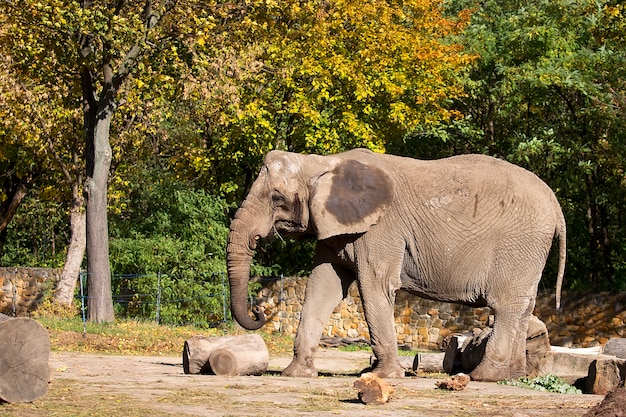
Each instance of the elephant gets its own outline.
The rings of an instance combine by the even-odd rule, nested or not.
[[[326,323],[355,280],[358,285],[373,352],[377,360],[373,372],[380,377],[404,378],[404,371],[398,363],[394,312],[395,292],[404,289],[423,298],[478,307],[489,306],[494,314],[493,330],[482,360],[469,376],[475,381],[496,381],[526,375],[525,342],[529,319],[534,308],[538,285],[554,239],[559,243],[556,291],[556,304],[559,309],[566,254],[566,224],[560,204],[550,187],[533,173],[511,163],[486,155],[460,155],[437,160],[423,160],[378,153],[365,149],[355,149],[332,155],[300,154],[276,150],[268,152],[258,175],[231,222],[227,246],[227,264],[233,317],[243,327],[250,330],[261,329],[267,318],[256,306],[251,317],[247,302],[247,290],[251,264],[258,241],[276,234],[313,236],[317,239],[312,270],[307,282],[299,326],[295,337],[293,360],[283,372],[284,376],[315,377],[317,373],[313,359]]]

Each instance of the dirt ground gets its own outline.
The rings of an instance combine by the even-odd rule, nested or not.
[[[296,416],[304,415],[337,416],[485,416],[581,416],[602,400],[602,396],[553,394],[491,383],[471,382],[464,391],[452,392],[435,389],[436,378],[410,377],[390,381],[395,387],[395,394],[389,403],[377,406],[360,404],[353,385],[360,371],[369,364],[369,352],[345,352],[332,349],[319,350],[315,361],[321,376],[315,379],[285,378],[278,373],[291,361],[289,357],[270,358],[270,373],[260,377],[226,377],[202,375],[184,375],[181,358],[170,357],[109,356],[79,353],[54,352],[50,361],[53,372],[49,395],[30,404],[0,404],[0,416],[74,415],[79,416],[121,415],[125,417],[149,415],[154,416]]]

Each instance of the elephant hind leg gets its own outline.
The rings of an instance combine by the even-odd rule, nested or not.
[[[495,307],[495,317],[493,330],[486,345],[484,357],[477,367],[470,374],[472,379],[478,381],[497,381],[518,378],[526,375],[526,339],[529,319],[535,304],[535,297],[521,297],[504,306]]]

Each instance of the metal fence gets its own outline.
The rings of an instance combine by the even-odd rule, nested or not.
[[[154,320],[159,324],[194,325],[214,327],[220,324],[233,320],[230,316],[230,290],[225,272],[200,274],[197,279],[208,284],[212,291],[206,291],[190,296],[172,296],[171,291],[166,295],[163,290],[172,290],[171,280],[182,277],[181,275],[160,273],[154,274],[112,274],[113,301],[117,314],[121,311],[127,313],[131,310],[139,313],[126,315]],[[163,310],[172,307],[182,309],[191,304],[201,305],[208,304],[211,298],[215,301],[210,303],[213,307],[213,311],[206,311],[206,315],[197,314],[194,319],[173,323],[167,320],[163,323]],[[77,296],[80,300],[82,319],[85,323],[89,296],[87,289],[87,272],[81,272],[79,282],[80,289]],[[122,285],[122,281],[132,284],[134,280],[154,280],[154,287],[145,292],[137,292],[132,290],[132,285]],[[257,281],[261,284],[284,279],[283,275],[276,277],[263,277]],[[251,296],[249,301],[251,305],[256,305],[256,297]],[[170,285],[163,285],[166,280],[170,281]],[[144,283],[142,287],[144,291],[148,289]],[[219,304],[219,311],[215,310]],[[206,318],[213,317],[212,321]]]

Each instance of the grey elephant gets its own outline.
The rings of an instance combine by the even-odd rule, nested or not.
[[[559,237],[559,260],[556,303],[558,308],[565,265],[566,227],[562,210],[552,190],[533,173],[504,161],[481,155],[464,155],[431,161],[425,161],[357,149],[338,154],[325,156],[272,151],[267,154],[259,174],[231,223],[227,249],[227,260],[233,317],[246,329],[259,329],[267,320],[262,312],[254,310],[255,317],[250,317],[247,305],[247,286],[253,254],[259,240],[273,234],[309,234],[317,237],[314,265],[307,283],[301,319],[294,343],[294,358],[282,375],[315,377],[317,373],[313,361],[325,324],[353,281],[357,281],[377,365],[373,371],[380,377],[404,377],[404,372],[397,360],[397,344],[394,320],[395,292],[402,288],[424,298],[476,306],[490,306],[495,314],[494,326],[483,359],[471,374],[473,380],[494,381],[526,375],[525,341],[529,318],[534,308],[537,289],[554,237]]]

